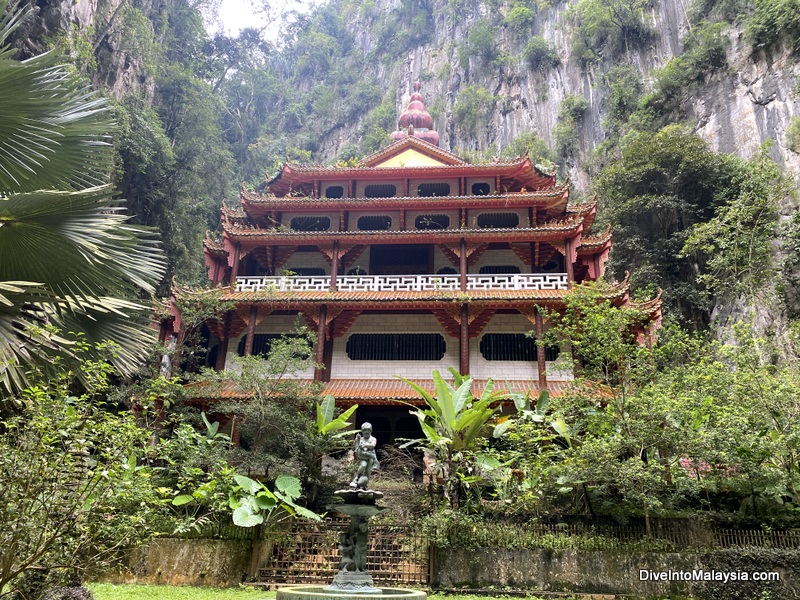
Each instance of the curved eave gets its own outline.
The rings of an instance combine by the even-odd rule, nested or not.
[[[533,228],[473,229],[436,230],[432,231],[406,230],[394,230],[370,232],[357,231],[335,232],[303,232],[254,229],[241,229],[225,224],[225,237],[232,241],[241,243],[248,248],[263,245],[311,245],[328,246],[335,241],[351,244],[400,243],[455,243],[466,237],[471,243],[557,241],[578,236],[582,230],[582,221],[578,219],[570,223]]]
[[[333,396],[339,404],[380,405],[395,405],[401,402],[417,405],[425,404],[418,393],[406,383],[397,379],[334,379],[324,384],[323,394]],[[231,381],[223,381],[212,383],[191,384],[184,386],[191,402],[209,402],[229,400],[246,401],[254,395]],[[494,380],[494,390],[498,391],[524,394],[529,392],[536,397],[540,391],[536,380]],[[562,394],[575,384],[571,381],[549,381],[548,390],[551,395],[557,396]],[[473,379],[472,392],[475,396],[480,396],[487,385],[487,379]],[[414,379],[413,382],[431,394],[435,393],[433,380],[427,379]],[[297,382],[311,386],[314,380],[300,378]]]
[[[540,302],[558,305],[570,291],[566,290],[473,290],[467,293],[452,291],[410,291],[406,292],[388,291],[301,291],[276,291],[244,292],[230,291],[224,294],[221,299],[238,303],[295,305],[306,304],[338,304],[345,305],[357,303],[360,307],[364,306],[387,307],[398,309],[409,307],[413,309],[426,308],[441,308],[464,302],[479,302],[483,304],[497,303],[502,309],[514,302]]]
[[[242,206],[247,214],[261,215],[270,210],[324,210],[399,209],[440,209],[481,208],[534,207],[544,209],[549,213],[564,214],[567,201],[567,187],[560,186],[546,191],[509,193],[500,195],[476,196],[406,197],[376,198],[344,198],[336,199],[305,197],[280,197],[260,194],[243,190],[241,196]]]

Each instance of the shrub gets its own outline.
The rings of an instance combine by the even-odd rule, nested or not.
[[[554,48],[541,36],[533,36],[527,43],[523,51],[523,56],[529,67],[533,70],[545,70],[557,67],[560,63],[560,59]]]
[[[491,64],[499,58],[500,54],[495,39],[494,28],[490,22],[486,20],[480,20],[471,28],[464,45],[460,47],[458,52],[460,65],[464,68],[468,67],[471,58],[476,57],[480,59],[484,65]]]
[[[771,50],[781,41],[785,41],[794,53],[800,51],[800,0],[755,0],[752,12],[745,22],[746,33],[753,45],[754,50],[760,48]]]
[[[582,64],[586,65],[599,61],[606,51],[615,54],[628,50],[630,45],[639,45],[649,40],[653,33],[644,21],[644,9],[647,4],[646,0],[581,0],[570,9],[568,14],[574,25],[573,53]]]
[[[800,116],[793,116],[790,121],[786,131],[786,139],[787,147],[792,151],[796,153],[800,153]]]
[[[562,102],[558,114],[558,122],[555,129],[556,148],[560,156],[566,156],[574,151],[575,147],[575,139],[577,135],[578,125],[589,105],[588,100],[582,96],[572,95],[567,95]]]
[[[505,19],[508,26],[519,33],[522,33],[530,28],[534,20],[534,12],[529,8],[518,4],[511,9]]]
[[[456,123],[461,130],[465,135],[473,137],[477,134],[480,121],[488,118],[490,112],[494,107],[498,98],[493,95],[487,90],[478,86],[467,86],[460,93],[453,109],[453,116]]]

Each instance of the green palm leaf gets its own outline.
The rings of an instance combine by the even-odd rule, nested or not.
[[[105,100],[89,90],[85,82],[60,65],[56,54],[45,54],[22,62],[13,60],[13,51],[5,44],[9,36],[30,13],[30,9],[9,8],[9,0],[0,0],[0,203],[0,396],[24,388],[29,369],[52,370],[60,358],[70,360],[72,343],[53,332],[62,331],[66,339],[79,332],[88,343],[112,340],[116,348],[115,367],[127,375],[140,363],[153,334],[148,327],[148,308],[125,298],[135,298],[142,290],[152,293],[165,270],[162,252],[154,235],[129,223],[107,182],[113,155],[108,141],[114,125]]]

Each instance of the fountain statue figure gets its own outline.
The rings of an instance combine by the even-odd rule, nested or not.
[[[366,421],[361,427],[361,432],[356,434],[354,444],[354,454],[358,465],[356,473],[349,486],[353,490],[359,489],[364,490],[368,489],[369,479],[373,470],[379,470],[380,466],[375,451],[377,444],[376,438],[372,435],[372,425]]]

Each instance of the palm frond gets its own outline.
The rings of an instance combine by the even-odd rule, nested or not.
[[[46,53],[21,62],[11,59],[11,50],[4,45],[7,37],[27,15],[28,11],[9,8],[8,0],[0,0],[0,127],[0,195],[44,189],[68,190],[96,186],[107,180],[112,158],[108,137],[115,127],[107,101],[90,90],[85,82],[59,63],[59,57],[53,53]]]
[[[153,233],[143,228],[128,224],[120,206],[122,201],[111,199],[111,186],[100,186],[77,192],[40,191],[13,195],[6,199],[0,198],[0,281],[7,280],[46,282],[47,288],[62,298],[78,303],[89,298],[114,294],[137,287],[152,293],[165,270],[163,256]]]

